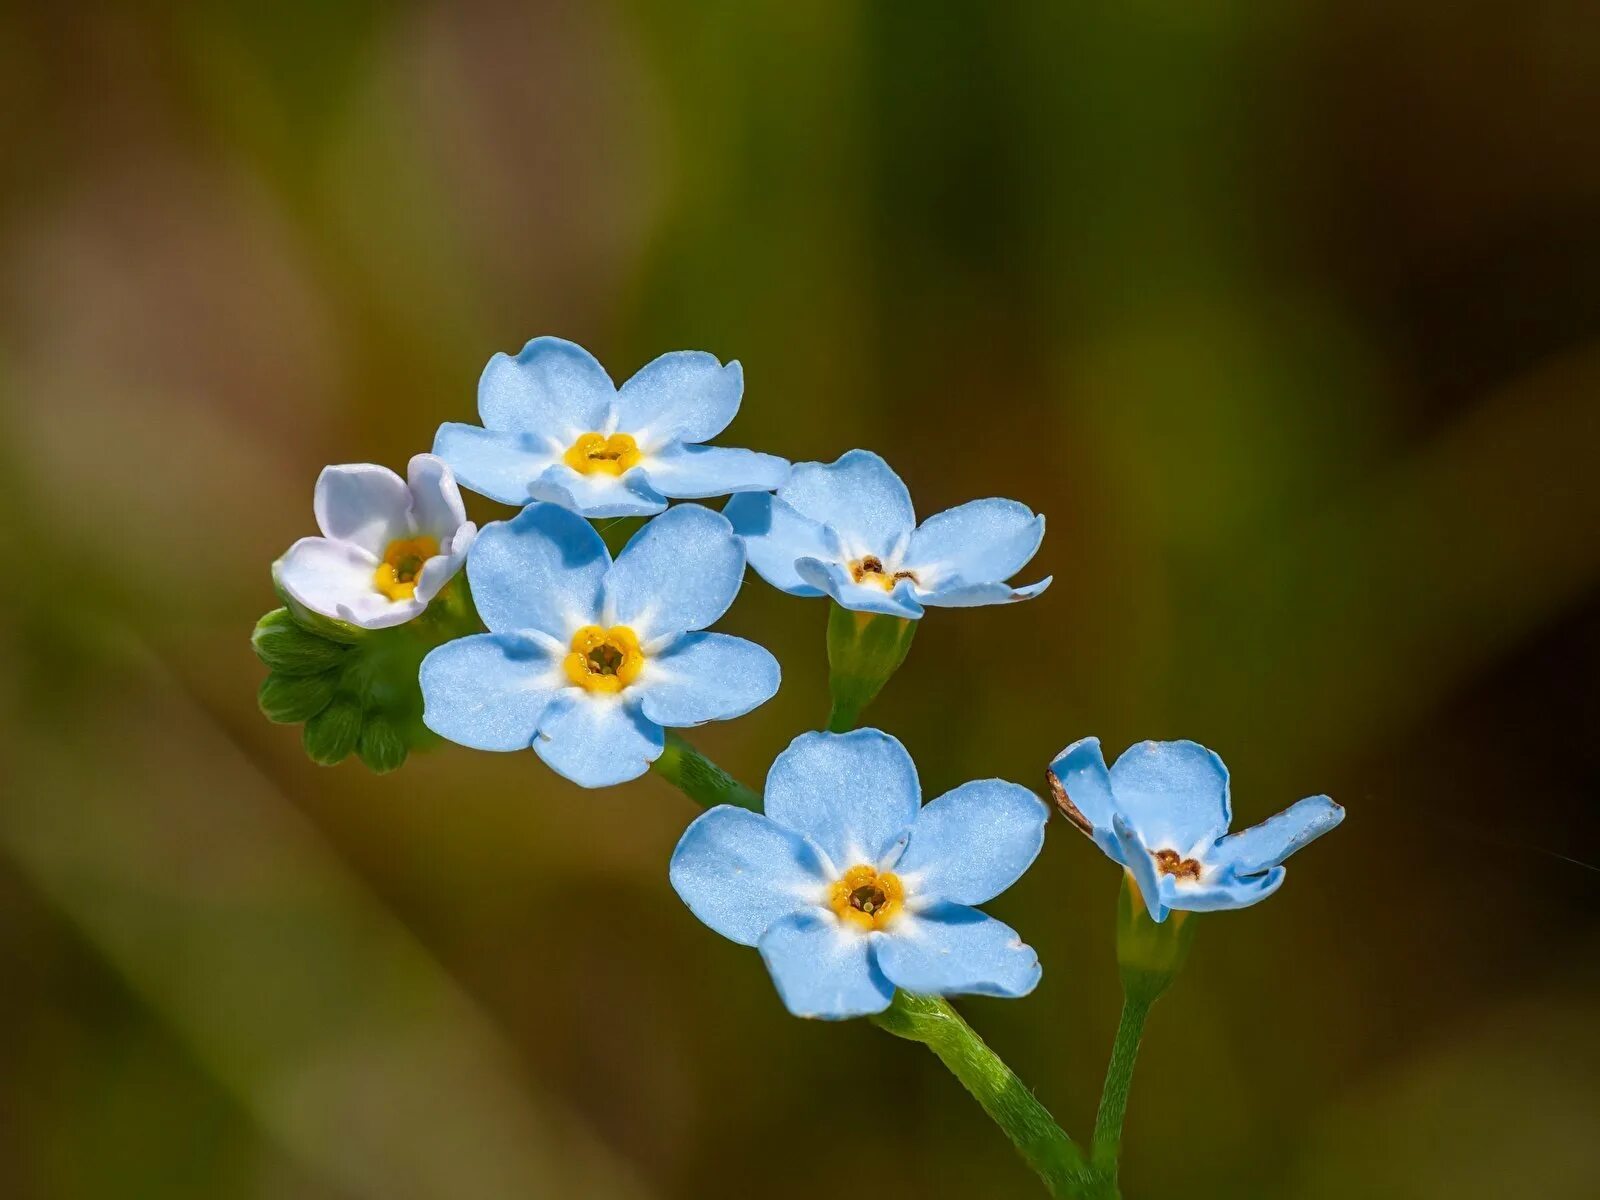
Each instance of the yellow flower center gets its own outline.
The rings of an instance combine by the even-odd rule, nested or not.
[[[866,931],[884,928],[898,916],[903,907],[904,889],[900,879],[894,873],[880,872],[869,866],[859,865],[849,869],[830,888],[829,903],[835,913],[844,921]]]
[[[438,540],[428,536],[394,540],[389,544],[373,578],[374,587],[394,602],[411,599],[416,591],[417,579],[426,561],[440,552]]]
[[[630,628],[616,625],[608,629],[592,625],[579,629],[573,636],[570,652],[563,661],[565,673],[571,682],[596,693],[615,694],[633,682],[642,670],[644,659],[636,636]]]
[[[638,464],[642,456],[633,437],[625,433],[613,433],[608,437],[597,432],[588,432],[579,436],[563,457],[567,465],[582,474],[598,473],[620,475]]]
[[[915,586],[918,581],[914,572],[902,570],[891,573],[887,572],[882,562],[875,556],[869,555],[848,564],[853,579],[857,584],[876,583],[886,591],[891,591],[897,582],[903,579],[910,579]]]

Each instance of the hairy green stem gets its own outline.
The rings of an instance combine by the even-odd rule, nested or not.
[[[700,753],[676,732],[667,731],[663,752],[653,764],[653,769],[667,781],[698,803],[708,808],[721,804],[728,804],[758,812],[762,811],[761,797]]]
[[[1091,1159],[1096,1170],[1112,1183],[1116,1180],[1122,1131],[1130,1088],[1145,1023],[1154,998],[1131,992],[1125,998],[1108,1065],[1092,1139]]]
[[[1052,1196],[1085,1196],[1098,1182],[1076,1144],[1064,1133],[1036,1097],[944,999],[898,992],[888,1009],[870,1020],[893,1035],[927,1045],[1007,1136]]]

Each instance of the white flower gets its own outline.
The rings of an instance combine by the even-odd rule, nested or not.
[[[450,468],[432,453],[413,456],[408,467],[409,483],[387,468],[373,464],[352,464],[326,467],[317,481],[314,503],[315,519],[324,536],[300,538],[273,567],[275,581],[289,596],[312,611],[368,629],[393,627],[419,615],[460,569],[478,530],[467,520],[460,493]]]

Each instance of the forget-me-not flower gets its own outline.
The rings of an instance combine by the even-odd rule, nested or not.
[[[410,459],[407,481],[385,467],[368,463],[325,467],[316,484],[313,512],[323,536],[300,538],[273,567],[274,577],[281,590],[311,611],[371,630],[398,625],[420,614],[460,568],[476,535],[476,526],[468,521],[458,487],[447,464],[432,454],[421,454]]]
[[[438,734],[472,748],[497,751],[531,749],[558,773],[585,787],[607,786],[638,777],[662,753],[665,727],[684,727],[743,715],[773,696],[780,683],[779,663],[765,649],[741,638],[701,631],[721,617],[740,588],[745,560],[741,544],[723,515],[697,505],[680,505],[642,526],[614,562],[598,532],[581,517],[555,504],[532,504],[515,518],[484,527],[466,568],[479,614],[490,632],[454,640],[429,652],[420,669],[425,723]]]
[[[730,806],[715,807],[690,824],[672,856],[669,878],[686,904],[709,928],[738,943],[758,947],[786,1007],[798,1016],[840,1019],[880,1012],[890,1004],[896,987],[919,994],[1025,995],[1037,984],[1041,971],[1037,956],[1009,927],[971,907],[998,896],[1023,874],[1041,849],[1048,809],[1022,786],[994,779],[967,783],[923,806],[915,766],[901,742],[877,730],[866,729],[843,734],[803,733],[775,761],[766,780],[763,815]]]
[[[854,449],[832,463],[797,463],[788,481],[773,494],[743,495],[732,498],[724,510],[745,542],[751,565],[773,586],[797,596],[829,596],[846,608],[907,618],[920,618],[926,606],[975,606],[1030,599],[1045,590],[1051,578],[1018,589],[1005,582],[1033,557],[1043,537],[1044,519],[1016,501],[995,498],[972,501],[933,516],[918,526],[908,489],[879,455]]]
[[[1200,911],[1239,908],[1259,902],[1277,890],[1285,877],[1284,859],[1343,820],[1344,809],[1324,794],[1306,798],[1258,825],[1232,835],[1228,771],[1215,753],[1191,741],[1146,741],[1129,747],[1108,771],[1098,738],[1089,737],[1069,745],[1049,768],[1050,785],[1064,814],[1108,856],[1131,872],[1152,919],[1163,922],[1169,910]]]
[[[724,366],[709,352],[683,351],[664,354],[642,368],[618,389],[595,357],[574,343],[548,336],[532,339],[518,355],[495,354],[478,383],[481,426],[446,422],[437,433],[433,450],[450,464],[465,487],[507,504],[550,501],[591,518],[652,515],[664,511],[668,498],[703,498],[776,488],[788,478],[789,464],[781,458],[744,449],[701,445],[725,429],[739,409],[743,387],[742,367],[736,360]]]

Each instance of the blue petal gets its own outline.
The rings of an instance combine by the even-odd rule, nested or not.
[[[1238,875],[1252,875],[1277,866],[1297,850],[1338,825],[1344,817],[1344,809],[1324,794],[1300,800],[1288,809],[1255,826],[1223,838],[1217,846],[1216,861],[1229,867]]]
[[[795,465],[788,483],[780,491],[778,497],[802,515],[837,530],[850,557],[872,554],[884,559],[895,557],[903,550],[915,526],[915,515],[909,493],[901,480],[880,456],[865,450],[851,450],[831,464],[805,463]]]
[[[722,510],[744,542],[750,565],[771,585],[790,594],[809,597],[824,595],[824,590],[810,585],[795,571],[796,560],[803,558],[827,559],[833,554],[833,546],[824,527],[797,512],[782,500],[767,494],[735,495]]]
[[[969,782],[928,803],[916,817],[907,849],[895,869],[907,882],[918,897],[928,896],[963,904],[981,904],[1006,890],[1026,871],[1042,848],[1048,809],[1031,791],[1017,784],[993,779]]]
[[[1024,601],[1042,594],[1051,584],[1053,577],[1047,577],[1033,584],[1017,587],[1001,582],[971,584],[959,583],[929,591],[919,590],[918,597],[922,604],[933,607],[975,607]]]
[[[872,612],[913,619],[921,618],[923,609],[909,580],[901,580],[895,583],[892,591],[886,591],[876,584],[857,584],[847,570],[837,562],[802,557],[794,563],[795,572],[805,582],[827,594],[843,607],[856,611]]]
[[[687,504],[674,507],[641,528],[625,546],[605,581],[607,623],[630,626],[645,644],[664,636],[705,628],[717,620],[731,604],[741,585],[745,563],[744,548],[724,515],[698,505]]]
[[[423,722],[438,735],[473,749],[507,752],[529,748],[551,701],[569,685],[560,667],[563,647],[526,633],[490,633],[463,637],[435,648],[422,660],[419,675],[424,707]]]
[[[744,639],[718,633],[687,633],[677,638],[666,650],[650,658],[644,678],[635,685],[642,695],[641,709],[650,720],[667,727],[684,727],[742,716],[771,698],[778,690],[781,672],[777,659],[762,647]]]
[[[495,431],[461,423],[445,423],[436,432],[433,452],[449,466],[462,486],[503,503],[522,505],[530,500],[530,484],[557,461],[557,457],[546,443],[535,435]]]
[[[518,355],[495,354],[487,364],[479,381],[478,404],[483,425],[489,429],[532,434],[556,440],[564,448],[571,445],[579,434],[604,429],[615,401],[615,386],[604,369],[584,348],[559,338],[545,336],[530,340]]]
[[[664,495],[673,498],[704,498],[748,492],[766,492],[784,485],[790,473],[790,464],[782,458],[745,449],[675,443],[652,455],[640,469],[646,472],[651,484]]]
[[[768,817],[813,839],[840,872],[856,865],[876,865],[915,820],[920,806],[920,788],[912,759],[900,742],[876,729],[863,729],[843,734],[814,732],[800,735],[775,759],[766,781],[764,805]]]
[[[619,389],[617,408],[618,430],[633,435],[642,447],[654,448],[673,441],[704,442],[717,435],[732,421],[739,408],[743,387],[742,367],[736,360],[724,367],[714,355],[698,351],[679,351],[661,355],[640,370]]]
[[[838,1020],[880,1012],[889,1006],[895,989],[874,962],[869,937],[851,929],[842,928],[833,917],[814,910],[792,914],[778,920],[759,939],[759,949],[785,1006],[796,1016]]]
[[[715,932],[742,945],[755,946],[768,928],[780,918],[816,904],[828,887],[815,851],[803,837],[758,814],[725,805],[711,809],[692,822],[675,848],[668,871],[671,884],[691,911]]]
[[[535,503],[508,522],[494,522],[481,531],[469,554],[467,572],[478,614],[491,631],[537,630],[566,643],[578,627],[595,622],[599,616],[603,582],[612,562],[600,535],[581,517],[556,505]]]
[[[1006,925],[972,908],[957,904],[941,904],[903,918],[874,941],[878,965],[894,986],[918,994],[975,994],[1018,998],[1032,991],[1043,973],[1036,952]]]
[[[561,461],[548,466],[528,485],[528,493],[535,499],[557,504],[588,518],[608,518],[651,515],[662,512],[667,506],[665,498],[651,486],[647,475],[637,468],[617,477],[604,473],[584,474],[576,471]]]
[[[1062,751],[1051,765],[1048,774],[1056,801],[1065,816],[1082,832],[1090,836],[1110,855],[1119,861],[1111,828],[1114,809],[1110,775],[1105,765],[1099,738],[1089,737],[1075,742]]]
[[[1166,909],[1188,911],[1215,911],[1247,907],[1263,900],[1279,889],[1286,875],[1285,868],[1277,867],[1265,873],[1244,878],[1223,877],[1211,883],[1174,883],[1171,877],[1164,878],[1163,902]]]
[[[664,741],[663,729],[643,716],[633,704],[615,697],[594,697],[575,687],[560,694],[547,708],[532,746],[535,752],[553,770],[581,786],[591,788],[609,786],[639,777],[662,752]]]
[[[906,558],[907,567],[918,572],[919,576],[935,581],[955,577],[968,584],[1004,581],[1021,569],[1035,555],[1044,534],[1045,520],[1020,503],[1012,500],[993,498],[973,501],[930,517],[913,533]]]
[[[1162,877],[1158,871],[1152,853],[1120,812],[1113,815],[1112,833],[1120,860],[1132,875],[1152,921],[1163,922],[1167,915],[1167,909],[1162,900]]]
[[[1146,742],[1129,747],[1111,768],[1110,775],[1116,810],[1125,816],[1147,846],[1153,850],[1170,849],[1184,855],[1203,846],[1207,847],[1227,831],[1230,819],[1228,773],[1219,756],[1192,741]]]

